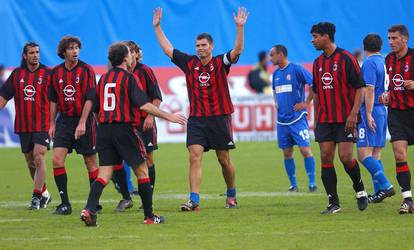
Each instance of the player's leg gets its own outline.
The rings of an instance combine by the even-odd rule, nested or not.
[[[128,188],[126,171],[122,162],[121,164],[115,165],[113,168],[113,179],[118,187],[118,189],[122,196],[122,200],[120,200],[115,210],[117,212],[123,212],[127,209],[131,208],[133,206],[133,202]]]
[[[289,192],[298,192],[298,187],[296,178],[295,167],[295,162],[293,156],[293,147],[291,146],[292,147],[283,148],[284,162],[285,170],[287,175],[290,182],[290,186],[288,189]]]
[[[181,205],[181,210],[186,211],[199,210],[198,205],[200,201],[199,193],[200,191],[201,179],[202,173],[201,166],[202,156],[203,158],[204,147],[200,145],[195,144],[188,146],[189,158],[189,177],[190,193],[188,202]]]
[[[54,178],[61,200],[61,204],[56,207],[54,214],[62,215],[66,215],[71,214],[71,206],[68,195],[67,186],[67,176],[65,166],[65,160],[68,153],[68,149],[63,147],[54,147],[53,151],[53,155],[52,162]]]
[[[83,155],[84,163],[87,169],[88,172],[89,182],[91,186],[92,184],[98,176],[99,170],[98,166],[97,165],[96,154],[92,154],[88,155]]]
[[[404,140],[399,140],[392,142],[392,146],[394,154],[396,165],[396,175],[398,183],[401,188],[402,196],[404,200],[400,208],[400,213],[410,213],[412,212],[411,208],[410,208],[413,202],[412,200],[411,183],[411,175],[407,160],[407,156],[408,142]]]
[[[35,197],[39,199],[39,207],[42,207],[46,204],[42,204],[42,189],[43,189],[46,177],[46,167],[45,156],[47,151],[47,147],[43,145],[39,144],[35,143],[37,144],[34,144],[33,155],[34,163],[36,170],[36,171],[34,179],[34,184],[33,197]]]
[[[222,169],[222,173],[227,186],[226,195],[226,207],[228,208],[232,208],[237,206],[236,194],[235,177],[235,170],[230,158],[230,155],[229,150],[216,150],[216,155]]]
[[[36,171],[34,164],[33,153],[32,151],[28,153],[24,153],[25,158],[27,165],[27,167],[28,169],[32,180],[34,180],[34,176]]]
[[[308,188],[309,192],[315,192],[317,191],[316,180],[315,160],[312,153],[310,146],[306,146],[308,147],[299,147],[301,153],[304,158],[304,163],[305,167],[308,177]]]
[[[324,187],[328,197],[329,203],[328,207],[321,213],[324,214],[335,213],[340,211],[339,200],[337,189],[337,177],[336,172],[334,166],[334,157],[335,149],[336,145],[334,141],[326,141],[322,142],[319,142],[319,145],[321,157],[321,176]]]
[[[153,151],[149,152],[148,150],[147,152],[147,158],[146,162],[148,167],[148,172],[150,180],[152,190],[154,190],[156,177],[156,171],[153,156]]]

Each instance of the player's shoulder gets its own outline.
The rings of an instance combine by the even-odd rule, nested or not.
[[[86,70],[91,72],[94,73],[94,70],[92,66],[81,60],[79,60],[78,65],[81,67],[85,68]]]

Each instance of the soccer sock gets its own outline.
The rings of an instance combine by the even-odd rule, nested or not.
[[[131,200],[131,197],[128,188],[126,180],[126,173],[124,168],[122,164],[121,164],[113,167],[113,177],[115,181],[118,185],[122,196],[124,200]]]
[[[40,199],[42,195],[42,191],[38,189],[33,189],[33,193],[32,197],[36,197]]]
[[[291,186],[297,187],[296,177],[295,172],[295,163],[293,158],[289,159],[285,159],[284,162],[285,167],[286,171],[287,174],[290,181]]]
[[[55,181],[63,204],[70,204],[69,201],[67,190],[67,175],[64,167],[61,168],[53,168],[53,172]]]
[[[381,169],[381,166],[378,160],[375,159],[371,156],[368,157],[363,160],[363,164],[367,169],[370,173],[374,181],[378,182],[377,186],[381,189],[384,190],[389,188],[391,185],[386,177],[384,173]],[[377,189],[375,192],[378,191]]]
[[[100,197],[106,185],[107,184],[105,180],[101,178],[97,178],[93,183],[91,187],[87,202],[86,207],[87,209],[93,213],[95,214],[97,205],[99,202]]]
[[[226,196],[229,197],[236,197],[236,188],[230,188],[230,189],[228,188],[226,192]]]
[[[190,192],[190,196],[189,198],[191,201],[196,203],[199,204],[199,199],[200,201],[199,194],[194,192]]]
[[[90,172],[88,172],[89,179],[90,185],[91,186],[98,176],[99,172],[99,168],[97,168],[97,169]]]
[[[339,205],[339,200],[337,192],[337,178],[335,169],[333,164],[322,164],[321,175],[323,184],[329,200],[329,204],[334,204]]]
[[[152,166],[148,166],[148,172],[150,180],[150,184],[153,191],[155,186],[156,173],[155,169],[155,165],[153,164]]]
[[[141,198],[142,204],[144,211],[144,216],[147,217],[151,217],[153,216],[152,209],[152,190],[150,184],[150,179],[148,178],[139,178],[138,181],[138,191]]]
[[[409,200],[412,201],[411,186],[411,176],[409,168],[407,162],[399,162],[397,163],[396,164],[396,170],[397,180],[401,188],[402,195],[405,200]]]
[[[134,183],[133,179],[131,175],[131,168],[124,160],[123,165],[126,176],[126,181],[128,189],[128,192],[131,193],[134,191]]]
[[[41,193],[42,191],[42,193],[46,191],[47,191],[46,183],[45,182],[43,186],[42,187]]]
[[[359,165],[356,159],[353,159],[351,165],[349,166],[345,166],[344,164],[344,169],[351,179],[353,183],[353,187],[356,193],[364,190],[364,186],[361,177]]]
[[[380,165],[381,169],[385,176],[385,172],[384,167],[381,160],[377,160]],[[377,186],[378,190],[375,189],[376,188],[374,183],[374,189],[376,191],[377,191],[382,187],[379,186],[379,182],[376,183],[378,183]]]
[[[316,182],[315,177],[316,173],[315,172],[315,160],[313,156],[308,157],[304,158],[304,162],[306,171],[308,176],[309,183],[309,187],[311,187],[316,186]]]

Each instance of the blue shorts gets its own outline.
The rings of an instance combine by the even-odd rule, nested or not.
[[[365,107],[361,108],[361,121],[358,125],[358,137],[357,146],[358,148],[363,147],[383,147],[385,146],[387,127],[387,111],[383,105],[374,105],[372,113],[372,117],[374,118],[376,126],[375,132],[371,130],[368,126],[366,118],[366,114]]]
[[[297,121],[289,125],[285,125],[277,124],[277,136],[278,144],[279,148],[284,149],[294,147],[292,146],[297,145],[300,147],[305,147],[310,146],[310,142],[309,127],[307,120],[307,116],[305,115]]]

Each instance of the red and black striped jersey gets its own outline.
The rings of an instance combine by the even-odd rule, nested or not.
[[[98,85],[96,105],[98,114],[98,121],[101,123],[130,123],[136,126],[140,125],[141,112],[140,107],[149,102],[149,101],[143,90],[138,78],[133,74],[119,67],[114,67],[105,74],[101,76]]]
[[[203,117],[232,114],[234,112],[234,108],[231,99],[228,86],[228,81],[227,77],[232,63],[230,59],[230,51],[227,53],[213,57],[207,65],[203,65],[197,56],[185,54],[178,50],[174,49],[173,53],[172,62],[178,66],[185,74],[189,101],[190,105],[190,116]]]
[[[52,72],[52,81],[49,96],[51,102],[57,103],[59,112],[65,116],[74,117],[81,117],[83,106],[86,100],[94,100],[96,93],[96,83],[95,74],[93,68],[89,65],[80,60],[79,60],[77,65],[73,69],[69,70],[65,67],[65,62],[55,67]]]
[[[162,101],[162,96],[161,91],[159,87],[158,82],[151,68],[147,66],[144,64],[137,62],[137,63],[133,72],[138,78],[144,90],[144,91],[151,102],[155,99],[160,99],[158,100]],[[142,117],[146,117],[147,113],[143,111],[142,112]]]
[[[312,87],[317,96],[319,104],[316,111],[316,123],[340,123],[345,122],[347,118],[350,114],[354,104],[355,94],[355,89],[366,86],[365,85],[360,74],[360,68],[357,61],[352,54],[347,51],[337,47],[333,53],[333,54],[327,57],[323,54],[316,58],[313,64],[313,85]]]
[[[386,62],[386,66],[389,79],[389,86],[390,100],[389,105],[392,109],[405,110],[414,108],[414,90],[409,90],[405,88],[403,84],[405,80],[414,80],[414,49],[409,48],[405,56],[399,59],[397,58],[395,53],[388,54],[385,60]]]
[[[7,100],[9,100],[14,97],[15,109],[15,126],[14,124],[15,133],[38,132],[46,132],[49,130],[50,122],[50,108],[48,96],[48,90],[50,85],[51,73],[51,69],[41,64],[35,71],[31,72],[26,66],[17,68],[13,71],[4,85],[0,88],[0,95]]]

